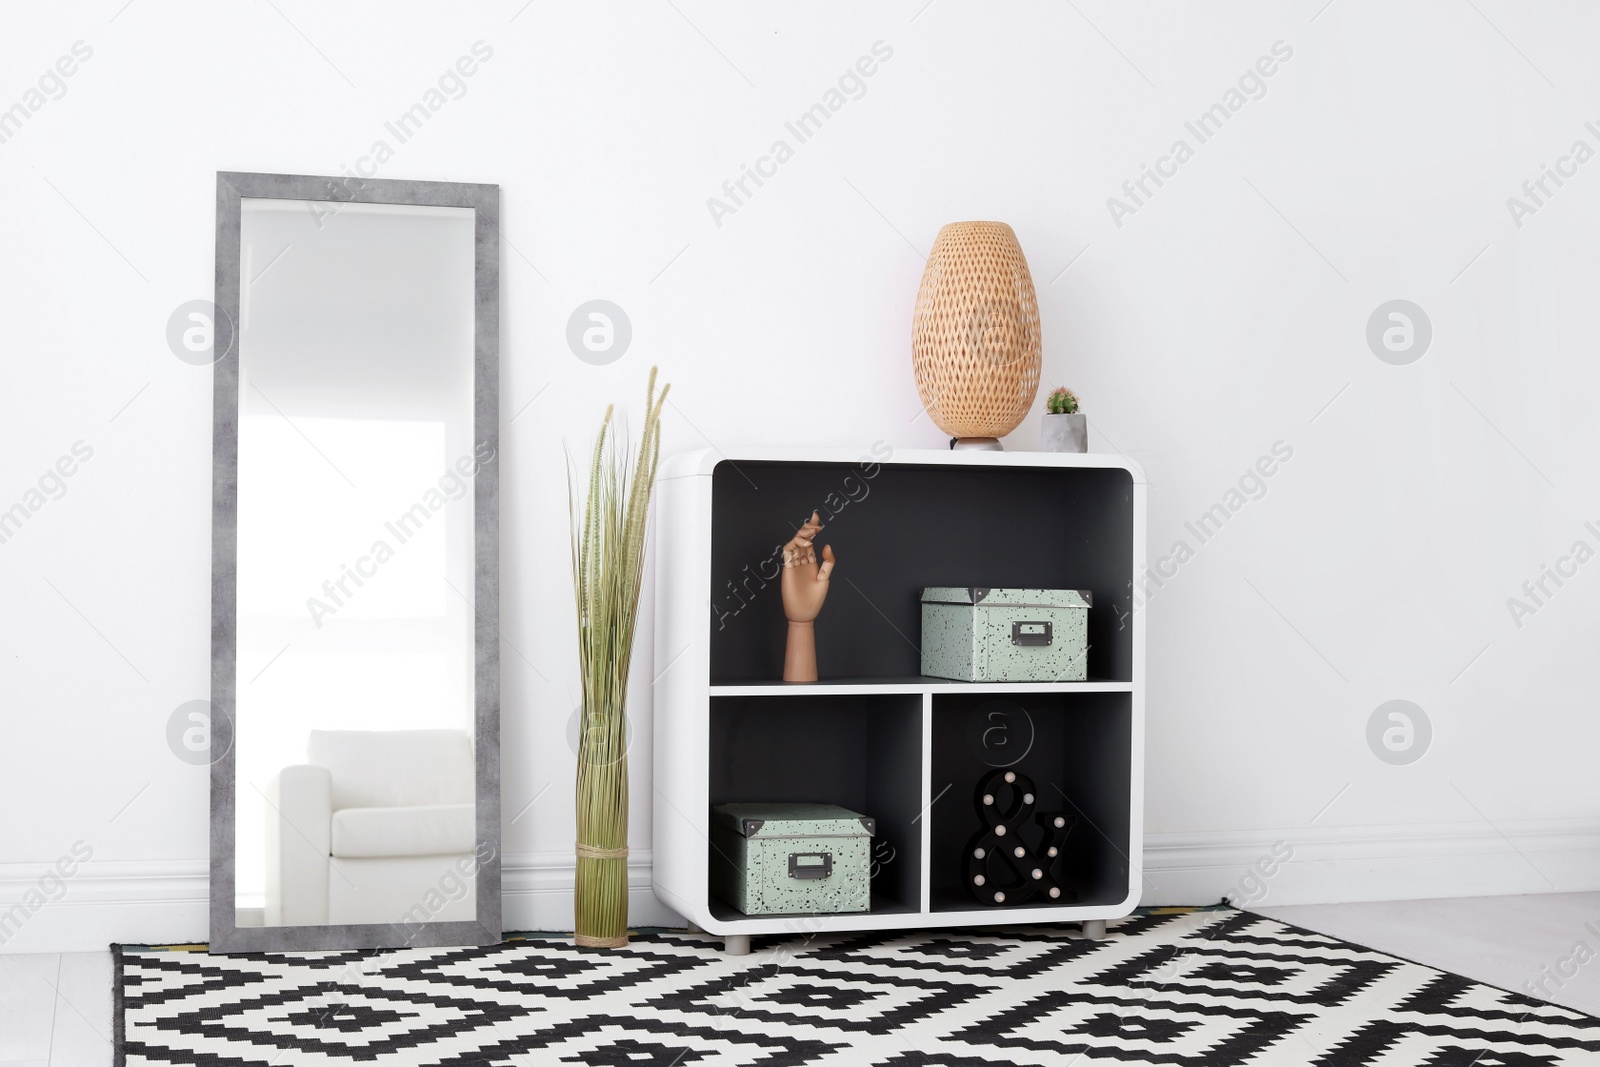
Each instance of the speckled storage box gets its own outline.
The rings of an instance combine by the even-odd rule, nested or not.
[[[970,681],[1023,682],[1078,681],[1087,679],[1087,618],[1092,599],[1089,590],[930,587],[923,590],[921,609],[921,673],[926,676]]]
[[[836,805],[797,803],[736,803],[712,808],[710,888],[713,894],[746,915],[849,913],[870,910],[870,852],[874,820]]]

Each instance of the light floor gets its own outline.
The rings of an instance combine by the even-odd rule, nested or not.
[[[1509,989],[1526,992],[1526,982],[1546,977],[1545,999],[1600,1017],[1600,893],[1594,893],[1260,908],[1260,914]],[[108,952],[59,954],[0,955],[0,1067],[98,1067],[111,1064],[111,960]],[[1572,958],[1581,942],[1593,957],[1570,978],[1559,975],[1560,962]]]
[[[109,951],[85,953],[0,955],[0,1067],[101,1067],[112,1064],[112,966]]]
[[[1256,908],[1259,914],[1462,975],[1500,988],[1535,996],[1591,1015],[1600,1016],[1600,893],[1582,893]],[[1529,991],[1528,982],[1543,983],[1543,992]]]

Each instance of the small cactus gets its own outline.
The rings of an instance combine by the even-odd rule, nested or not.
[[[1079,402],[1077,396],[1071,390],[1064,387],[1060,387],[1052,391],[1047,398],[1047,412],[1051,414],[1070,414],[1079,412]]]

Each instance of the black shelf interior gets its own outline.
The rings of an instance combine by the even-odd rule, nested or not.
[[[1057,902],[1038,897],[1024,905],[1031,907],[1114,905],[1127,897],[1132,725],[1130,693],[1055,693],[1034,695],[934,695],[931,790],[936,799],[930,811],[930,885],[932,910],[1004,913],[1006,908],[979,903],[967,888],[963,865],[969,843],[985,825],[974,808],[975,787],[993,770],[1006,767],[1030,778],[1036,787],[1036,811],[1077,814],[1078,821],[1064,845],[1060,870],[1076,891],[1076,899]],[[1023,831],[1023,843],[1033,848],[1035,828]]]
[[[916,822],[921,810],[921,696],[894,694],[863,696],[712,697],[710,712],[709,784],[711,806],[733,802],[799,802],[836,804],[875,819],[873,910],[914,911],[920,907],[920,828]]]
[[[710,677],[722,685],[780,679],[786,632],[775,553],[816,509],[826,525],[818,544],[832,544],[839,562],[816,629],[819,672],[824,679],[916,677],[920,670],[920,591],[929,586],[1046,587],[1090,590],[1088,675],[1118,682],[1132,679],[1131,605],[1133,485],[1127,470],[1094,468],[1019,468],[857,463],[722,462],[713,473],[710,615]]]

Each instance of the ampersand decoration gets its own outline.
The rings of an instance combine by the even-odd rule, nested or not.
[[[974,806],[985,827],[968,842],[964,864],[967,888],[979,902],[993,906],[1022,904],[1042,894],[1051,904],[1076,901],[1076,895],[1057,874],[1066,840],[1077,821],[1077,815],[1060,812],[1035,813],[1035,784],[1026,776],[1011,770],[996,770],[980,781],[974,795]],[[1041,829],[1032,847],[1022,837],[1030,818]]]

